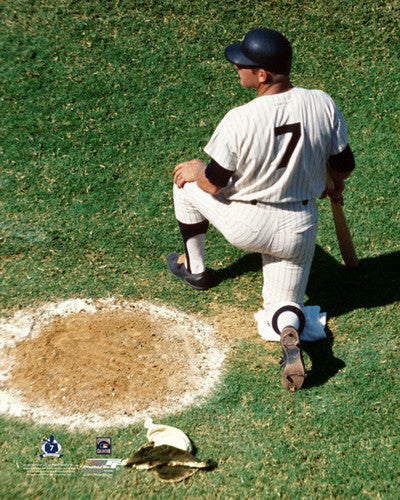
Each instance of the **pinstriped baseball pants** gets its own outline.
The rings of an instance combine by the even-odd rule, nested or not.
[[[311,200],[305,205],[301,202],[295,202],[276,204],[259,203],[255,205],[248,203],[229,201],[225,199],[223,192],[215,196],[210,195],[199,188],[196,183],[187,183],[181,190],[174,184],[174,198],[175,214],[178,221],[187,224],[194,224],[207,220],[233,245],[244,250],[261,253],[263,269],[263,300],[266,311],[272,315],[281,306],[287,304],[295,304],[302,307],[315,247],[318,222],[318,212],[315,200]]]

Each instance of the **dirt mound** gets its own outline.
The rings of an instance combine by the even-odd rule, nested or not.
[[[224,356],[224,347],[216,345],[213,328],[175,311],[145,303],[122,304],[112,300],[94,301],[75,300],[45,306],[31,314],[23,313],[9,321],[0,322],[1,356],[8,367],[8,374],[3,373],[0,390],[9,397],[7,413],[54,421],[59,423],[83,425],[112,425],[115,419],[135,420],[144,413],[171,412],[192,402],[199,395],[204,395],[217,381]]]

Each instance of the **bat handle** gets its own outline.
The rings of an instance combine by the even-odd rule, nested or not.
[[[354,246],[351,234],[341,205],[331,201],[331,207],[340,251],[345,265],[350,268],[356,267],[359,262]],[[330,174],[328,165],[327,172],[327,185],[328,189],[334,189],[334,182]]]

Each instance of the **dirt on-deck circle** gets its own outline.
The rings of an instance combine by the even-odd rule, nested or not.
[[[133,423],[149,415],[169,413],[183,408],[209,392],[219,379],[226,349],[223,343],[217,341],[214,329],[192,317],[165,307],[143,302],[137,303],[118,302],[114,299],[94,300],[73,299],[65,302],[48,304],[32,312],[20,311],[12,319],[0,319],[0,413],[31,418],[39,423],[56,423],[78,428],[108,426]]]

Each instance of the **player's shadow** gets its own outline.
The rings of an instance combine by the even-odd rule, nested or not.
[[[319,305],[322,311],[327,311],[328,316],[339,316],[359,308],[373,308],[391,304],[400,300],[400,252],[395,252],[379,256],[362,259],[356,268],[349,269],[317,245],[314,257],[307,289],[308,299],[305,305]],[[345,366],[344,362],[333,355],[334,336],[326,327],[327,338],[314,342],[304,342],[304,351],[309,355],[311,362],[311,369],[307,375],[304,386],[309,387],[323,384]],[[246,254],[237,261],[224,269],[211,272],[211,281],[213,286],[227,279],[231,279],[250,272],[261,271],[261,260],[259,254]]]
[[[332,256],[317,245],[310,274],[307,290],[308,300],[306,305],[319,305],[322,311],[328,311],[329,316],[338,316],[359,308],[371,308],[386,305],[400,300],[400,251],[375,257],[361,259],[358,267],[351,269],[347,268]],[[209,269],[211,286],[214,287],[223,281],[235,278],[250,272],[261,271],[261,259],[259,254],[249,252],[235,262],[224,268],[216,270]]]
[[[329,316],[339,316],[356,309],[377,307],[392,303],[400,299],[400,289],[398,285],[400,278],[400,251],[376,257],[362,259],[356,268],[350,269],[317,246],[314,257],[307,289],[308,300],[306,304],[318,304],[322,311],[327,311]],[[334,356],[333,351],[334,338],[328,327],[326,327],[327,338],[314,342],[302,342],[303,349],[309,355],[311,362],[311,369],[307,374],[304,384],[304,388],[323,384],[345,366],[344,362]]]
[[[211,288],[218,286],[222,282],[228,280],[233,279],[244,274],[251,272],[261,271],[261,258],[260,254],[253,253],[246,254],[235,262],[224,268],[218,269],[219,270],[208,269],[209,273],[210,283]]]
[[[303,387],[306,388],[323,385],[328,380],[339,372],[338,371],[346,366],[344,361],[334,356],[333,349],[334,337],[329,328],[325,326],[326,338],[311,342],[302,342],[303,352],[307,353],[311,362],[311,367],[307,372]]]
[[[394,303],[400,300],[400,252],[395,252],[379,256],[362,259],[357,267],[352,269],[347,268],[317,245],[314,257],[307,289],[309,299],[307,303],[320,305],[322,311],[328,311],[329,316],[338,316],[360,308],[372,308]]]

